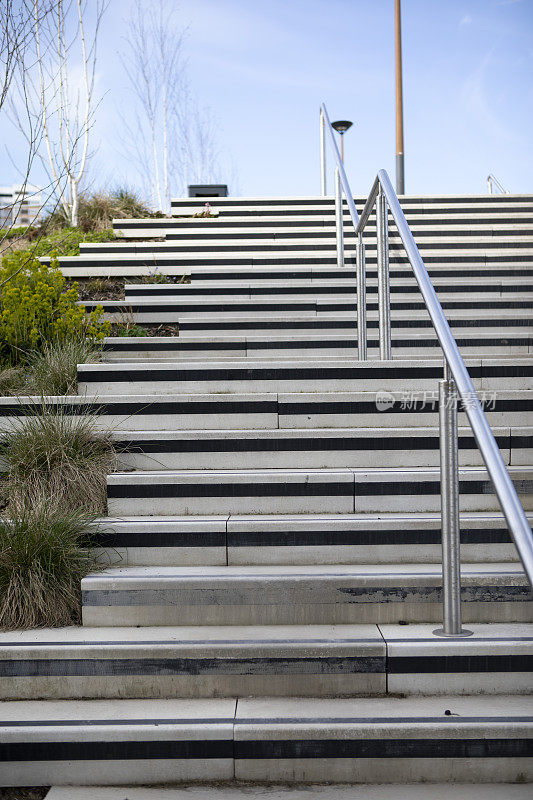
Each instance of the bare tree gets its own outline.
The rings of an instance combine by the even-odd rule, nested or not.
[[[77,226],[79,186],[86,167],[89,139],[95,108],[94,90],[98,32],[107,5],[106,0],[97,0],[91,6],[94,19],[91,34],[87,34],[88,0],[56,0],[54,12],[47,20],[46,34],[56,45],[45,50],[42,46],[43,26],[40,11],[41,0],[33,0],[36,44],[36,68],[37,76],[33,78],[33,105],[36,117],[41,119],[47,159],[43,158],[52,183],[56,185],[60,204],[67,219],[72,226]],[[70,77],[75,73],[73,64],[81,62],[81,75],[76,86]]]
[[[188,98],[182,117],[185,123],[182,127],[181,141],[182,145],[185,184],[192,183],[206,183],[218,181],[218,163],[219,157],[216,139],[216,126],[210,111],[207,107],[198,107],[191,98]]]
[[[0,252],[25,237],[44,207],[61,203],[71,224],[75,224],[77,215],[77,190],[87,157],[87,140],[92,110],[91,106],[96,55],[96,38],[103,10],[102,0],[97,0],[95,33],[88,46],[83,18],[86,2],[68,0],[66,7],[63,0],[0,0],[0,111],[4,116],[9,108],[10,119],[17,127],[26,146],[26,154],[15,165],[21,181],[11,206],[3,208],[4,220],[0,237]],[[67,76],[67,57],[77,39],[80,43],[83,67],[82,89],[86,88],[83,108],[80,115],[80,89],[76,94],[70,91]],[[28,183],[36,157],[48,162],[49,179],[47,185],[37,190]],[[33,216],[13,238],[12,234],[20,218],[21,198],[33,206]],[[45,228],[41,226],[24,262],[0,287],[10,280],[32,260]],[[66,35],[66,18],[72,6],[77,10],[77,25],[70,39]],[[44,143],[47,149],[47,158],[40,152]]]
[[[42,0],[36,11],[33,0],[1,0],[0,5],[0,113],[5,116],[7,106],[11,107],[13,102],[13,91],[19,89],[23,100],[22,109],[17,110],[19,126],[27,146],[24,160],[18,165],[19,185],[16,197],[11,204],[2,205],[2,224],[3,234],[0,238],[0,244],[4,241],[9,230],[17,224],[20,215],[21,201],[37,198],[37,193],[29,185],[30,172],[39,148],[42,134],[42,117],[36,117],[31,111],[28,93],[27,76],[36,59],[35,49],[36,39],[35,24],[36,14],[40,24],[45,24],[55,9],[57,0]],[[39,215],[40,207],[34,199],[35,214]],[[49,46],[46,40],[45,47]]]
[[[19,184],[13,194],[12,201],[2,203],[0,227],[0,254],[7,245],[11,246],[24,237],[40,216],[43,206],[49,202],[56,192],[55,183],[38,188],[29,185],[30,175],[41,144],[43,131],[42,114],[35,114],[30,100],[31,86],[29,75],[36,62],[36,40],[35,19],[45,28],[57,6],[57,0],[41,0],[36,11],[34,0],[0,0],[0,117],[5,119],[9,116],[8,109],[14,112],[22,139],[21,151],[15,164],[6,148],[6,154],[11,160],[18,175]],[[46,34],[43,38],[43,51],[47,50],[50,44],[49,38]],[[28,216],[22,213],[23,207],[28,212]],[[33,251],[27,259],[33,258]],[[15,102],[16,95],[19,102]]]
[[[171,191],[182,191],[188,182],[213,179],[217,156],[215,142],[215,128],[208,109],[199,109],[190,91],[184,48],[187,30],[178,20],[175,4],[166,0],[154,0],[148,9],[140,0],[136,0],[127,31],[123,60],[132,90],[142,114],[136,113],[133,125],[124,114],[122,123],[129,134],[130,151],[145,187],[148,191],[154,209],[169,211]]]
[[[32,0],[3,0],[0,7],[0,110],[5,103],[16,72],[20,65],[25,63],[28,46],[33,38],[33,30],[34,12]]]

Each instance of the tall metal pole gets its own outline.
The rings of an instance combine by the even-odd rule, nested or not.
[[[335,204],[336,226],[336,236],[337,264],[338,268],[344,268],[345,264],[344,255],[343,215],[342,190],[339,169],[337,166],[335,172]]]
[[[401,35],[401,0],[395,0],[395,56],[396,66],[395,70],[396,74],[396,191],[398,195],[403,195],[405,191],[404,168],[404,150],[403,127],[403,99],[402,76],[402,58]]]
[[[391,337],[390,304],[389,257],[388,226],[388,218],[387,201],[380,183],[378,195],[376,199],[377,256],[378,297],[379,335],[380,360],[391,360]]]
[[[325,120],[323,112],[321,108],[320,113],[320,151],[321,173],[321,192],[322,196],[326,196],[327,192],[326,165]]]
[[[367,360],[367,335],[366,312],[366,276],[365,253],[365,247],[362,233],[359,233],[357,240],[356,248],[357,306],[357,323],[358,345],[358,360],[362,361]]]
[[[437,635],[453,637],[469,636],[472,632],[462,628],[461,609],[460,517],[459,502],[458,433],[457,408],[457,391],[446,359],[444,365],[444,380],[439,382],[439,420],[440,454],[441,506],[443,592],[443,627],[433,632]]]

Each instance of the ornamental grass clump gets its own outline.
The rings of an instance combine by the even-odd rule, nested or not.
[[[84,233],[105,233],[112,228],[113,219],[120,218],[144,218],[152,216],[148,206],[134,191],[124,187],[120,187],[110,190],[102,190],[94,192],[84,192],[79,196],[78,217],[78,229]],[[59,207],[44,220],[47,230],[63,230],[69,223],[61,206]]]
[[[90,548],[89,525],[95,532],[94,515],[82,511],[66,510],[57,502],[13,503],[10,517],[0,517],[0,628],[6,630],[64,626],[81,623],[81,578],[99,566]]]
[[[101,360],[101,348],[86,339],[76,339],[55,343],[44,342],[41,350],[28,354],[27,365],[0,369],[0,396],[45,395],[68,395],[77,393],[77,366],[81,363],[95,363]]]
[[[26,393],[25,390],[27,379],[27,371],[21,367],[10,367],[3,369],[0,368],[0,396],[6,396],[21,395]]]
[[[95,345],[88,339],[75,338],[55,343],[44,342],[40,351],[32,354],[28,359],[28,376],[25,387],[25,394],[44,395],[64,395],[77,394],[77,364],[94,363],[100,360],[101,351],[100,347]]]
[[[8,513],[12,514],[10,506],[21,507],[34,503],[38,505],[56,503],[67,512],[101,513],[106,511],[106,477],[116,467],[116,456],[110,431],[98,430],[96,415],[71,415],[59,408],[48,408],[43,404],[39,408],[10,424],[9,428],[0,435],[0,455],[3,463],[5,494]]]

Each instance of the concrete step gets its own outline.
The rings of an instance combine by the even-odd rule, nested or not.
[[[248,281],[197,281],[194,275],[191,284],[161,283],[134,284],[125,283],[125,299],[183,298],[206,296],[246,298],[278,296],[307,297],[356,295],[356,281],[346,278],[333,281],[325,279],[280,281],[276,284],[271,280],[262,285],[255,284]],[[531,293],[533,289],[533,282],[531,278],[510,277],[505,280],[485,275],[465,278],[454,277],[434,280],[434,288],[439,292],[452,295],[460,293],[466,295],[480,293],[484,296],[498,297],[520,293]],[[395,280],[393,275],[390,286],[391,294],[419,294],[419,289],[414,277]],[[377,278],[370,278],[367,282],[367,294],[372,295],[377,293]]]
[[[444,205],[449,208],[462,207],[472,207],[480,205],[505,208],[516,203],[531,203],[533,199],[531,194],[516,193],[510,194],[472,194],[450,195],[446,194],[424,195],[406,195],[401,197],[401,204],[404,209],[419,205],[430,208]],[[227,209],[245,204],[249,207],[265,206],[290,208],[294,206],[305,206],[309,207],[322,206],[333,208],[335,203],[334,194],[329,195],[281,196],[272,197],[254,196],[239,197],[211,198],[209,205]],[[170,208],[174,209],[201,207],[205,201],[201,198],[172,198]],[[360,204],[366,202],[366,195],[354,196],[354,202]]]
[[[292,272],[301,267],[316,265],[331,269],[336,266],[336,258],[304,258],[295,263],[295,259],[278,258],[274,261],[254,258],[253,263],[234,258],[207,263],[205,259],[187,262],[171,257],[163,263],[159,257],[156,264],[151,260],[116,259],[112,261],[106,256],[105,260],[85,262],[77,261],[60,264],[60,270],[65,277],[76,278],[101,277],[109,278],[114,277],[128,278],[149,277],[155,275],[181,278],[193,273],[197,269],[209,269],[223,275],[228,268],[250,267],[261,274],[278,266],[284,266]],[[448,264],[448,259],[437,258],[434,264],[425,259],[426,266],[442,275],[465,274],[476,274],[483,271],[503,275],[521,275],[531,277],[533,268],[533,258],[523,258],[520,254],[497,260],[492,260],[485,258]],[[399,260],[391,264],[391,271],[402,277],[409,277],[411,273],[407,261]],[[351,259],[347,259],[347,267],[354,266]],[[375,268],[371,264],[369,268],[370,275]],[[71,257],[77,259],[81,257]]]
[[[419,512],[435,512],[440,510],[440,472],[436,467],[395,469],[295,469],[203,470],[118,472],[108,476],[107,494],[109,514],[113,516],[145,514],[148,507],[153,515],[268,514],[329,514]],[[499,504],[485,469],[478,467],[461,467],[459,473],[461,511],[500,511]],[[525,510],[533,510],[533,467],[508,467]]]
[[[256,266],[329,265],[333,266],[337,264],[336,250],[333,243],[315,249],[288,246],[287,252],[279,252],[262,246],[258,249],[248,248],[225,253],[208,245],[203,252],[177,252],[161,253],[150,250],[146,253],[102,254],[86,254],[78,256],[63,256],[58,259],[61,268],[85,268],[93,266],[120,267],[148,266],[153,270],[156,266],[162,274],[177,274],[168,272],[168,268],[179,267],[210,266]],[[506,262],[522,262],[530,265],[533,261],[533,248],[530,243],[528,247],[515,245],[490,248],[486,246],[477,250],[472,248],[420,247],[425,263],[430,264],[449,262],[485,264],[489,269],[492,264],[497,265]],[[409,264],[408,260],[402,248],[391,243],[390,264]],[[376,252],[368,252],[367,263],[376,264]],[[41,257],[40,262],[47,264],[51,263],[49,257]],[[351,264],[356,264],[352,257]]]
[[[223,361],[142,362],[109,364],[103,363],[78,365],[78,385],[80,395],[101,397],[120,394],[125,390],[130,395],[195,393],[312,392],[326,392],[369,391],[436,390],[437,382],[442,379],[442,363],[440,359],[394,360],[388,362],[374,361],[359,362],[352,359],[309,359],[305,364],[300,360],[259,360],[234,358]],[[501,389],[533,389],[533,363],[527,358],[502,356],[491,358],[466,358],[466,364],[476,389],[491,391]]]
[[[529,694],[533,664],[533,624],[476,624],[472,625],[473,637],[445,641],[434,634],[435,625],[385,625],[227,626],[70,628],[0,633],[1,700],[148,698],[194,697],[301,696],[312,697],[467,694]]]
[[[344,269],[333,266],[309,265],[287,267],[272,265],[267,268],[262,268],[255,266],[227,267],[223,269],[215,267],[192,267],[190,271],[192,284],[200,286],[205,282],[214,285],[227,285],[244,282],[251,286],[255,285],[284,286],[292,283],[306,286],[310,283],[327,286],[333,283],[350,283],[356,287],[356,268],[348,261]],[[488,272],[484,265],[444,263],[439,265],[430,265],[428,271],[433,280],[449,278],[460,283],[475,280],[481,281],[483,277],[489,282],[501,280],[503,284],[518,278],[531,279],[531,266],[510,263],[502,266],[492,266]],[[413,281],[412,268],[392,264],[390,270],[393,284],[399,280]],[[366,273],[369,284],[377,281],[377,268],[368,266]],[[126,288],[139,286],[139,284],[127,283]],[[157,288],[162,284],[149,284]]]
[[[90,544],[102,550],[103,564],[119,564],[123,566],[157,566],[163,563],[168,566],[281,565],[418,563],[438,563],[441,557],[441,519],[438,513],[414,513],[404,512],[379,514],[251,515],[180,516],[103,518],[97,522],[91,531]],[[471,563],[516,561],[516,551],[501,513],[471,512],[461,515],[461,552],[464,560]]]
[[[356,336],[357,328],[354,314],[281,314],[260,318],[251,314],[234,316],[227,314],[214,314],[180,318],[179,323],[180,336],[210,336],[214,334],[258,336],[266,332],[270,335],[282,334],[299,335],[323,334],[328,335],[349,335]],[[533,328],[533,313],[528,310],[491,310],[489,314],[483,309],[472,309],[469,314],[462,309],[456,310],[447,310],[447,319],[456,336],[463,336],[469,332],[481,335],[501,333],[503,339],[507,332],[517,331],[526,334]],[[416,311],[397,311],[391,318],[392,335],[408,335],[422,331],[427,333],[428,337],[434,336],[433,325],[427,313]],[[378,311],[369,311],[367,315],[367,330],[369,338],[376,339],[378,328]]]
[[[240,782],[228,785],[198,784],[190,785],[184,788],[124,787],[52,787],[45,800],[124,800],[125,790],[128,800],[252,800],[257,797],[263,800],[463,800],[467,797],[471,800],[530,800],[530,786],[510,783],[499,783],[478,785],[457,783],[449,784],[440,783],[371,785],[367,784],[328,784],[288,785],[278,786],[258,783]]]
[[[112,242],[83,247],[80,251],[80,258],[106,254],[111,256],[142,255],[214,252],[221,254],[233,253],[238,254],[252,253],[291,252],[333,253],[337,251],[335,237],[313,232],[309,235],[287,236],[254,236],[248,233],[234,238],[219,238],[213,235],[208,238],[176,238],[170,233],[163,242],[146,242],[140,243]],[[477,236],[463,235],[455,231],[440,236],[431,229],[421,236],[413,235],[422,254],[442,252],[471,254],[476,252],[495,251],[531,252],[531,233],[524,235],[513,233],[498,236],[486,235],[479,231]],[[389,235],[389,250],[391,254],[403,252],[404,248],[400,235],[392,228]],[[377,249],[375,233],[369,232],[365,239],[366,256],[370,257]],[[346,254],[352,256],[356,241],[353,229],[346,234],[345,243]]]
[[[74,782],[86,786],[108,784],[160,784],[200,780],[231,780],[234,776],[233,735],[236,699],[162,700],[78,700],[14,701],[1,703],[0,785],[11,786],[69,785]]]
[[[333,214],[329,219],[316,224],[309,220],[301,225],[297,222],[278,219],[270,223],[263,218],[254,219],[249,217],[225,219],[222,215],[217,222],[211,221],[207,225],[196,224],[196,220],[189,221],[181,220],[179,225],[169,228],[165,235],[165,242],[255,239],[257,240],[300,239],[311,237],[333,240],[336,234],[335,221]],[[447,221],[443,223],[430,218],[432,224],[428,226],[428,217],[424,217],[419,214],[410,213],[410,228],[416,240],[428,237],[464,237],[467,242],[469,237],[499,238],[516,237],[530,237],[533,233],[533,225],[528,222],[505,223],[489,221],[484,223],[452,219],[447,214]],[[130,247],[134,248],[139,244],[146,249],[150,243],[119,239],[111,242],[80,242],[80,253],[91,252],[112,252],[116,245],[119,249]],[[355,232],[350,221],[346,220],[344,233],[346,242],[355,239]],[[365,237],[372,238],[376,231],[374,214],[365,227]],[[389,236],[399,238],[395,226],[390,225]]]
[[[202,626],[151,628],[75,628],[14,634],[0,634],[0,668],[2,672],[1,699],[55,699],[83,697],[88,698],[200,697],[289,696],[386,695],[386,644],[376,625],[324,626],[274,626],[249,627]],[[515,641],[507,644],[507,649],[526,659],[533,646],[532,626],[512,626],[532,640],[522,644],[514,632]],[[519,675],[510,674],[510,692],[522,690]],[[511,630],[509,626],[497,626],[503,636]],[[512,658],[508,665],[517,672],[518,662]],[[478,648],[482,655],[485,648],[481,642]]]
[[[210,297],[135,299],[120,301],[80,301],[88,313],[102,307],[105,319],[119,325],[129,322],[140,324],[175,324],[192,317],[229,315],[235,317],[253,315],[259,319],[286,315],[300,316],[338,314],[347,315],[355,319],[357,311],[356,296],[351,295],[344,297],[292,297],[239,298],[227,297],[218,299]],[[455,294],[440,294],[439,298],[443,311],[477,311],[489,316],[506,311],[533,311],[533,293],[521,293],[515,296],[487,297],[475,294],[471,297],[458,298]],[[397,294],[391,293],[391,313],[411,311],[427,316],[425,301],[417,294]],[[367,300],[366,311],[378,315],[378,296],[371,296]]]
[[[465,199],[455,201],[447,197],[415,200],[408,202],[402,198],[400,202],[405,215],[428,214],[441,223],[451,217],[462,217],[467,216],[482,218],[486,215],[496,214],[500,216],[510,215],[514,213],[526,213],[532,209],[532,198],[515,196],[512,201],[497,203],[486,196],[471,200]],[[272,203],[268,200],[242,198],[237,202],[215,203],[220,214],[219,219],[228,220],[242,212],[244,216],[255,216],[259,218],[266,216],[278,217],[307,214],[310,218],[322,215],[329,217],[333,215],[335,210],[334,198],[330,197],[324,200],[285,202]],[[367,197],[360,197],[354,201],[361,212]],[[348,204],[343,200],[343,213],[349,217]],[[207,220],[207,225],[216,220]],[[177,216],[174,212],[169,219]],[[375,216],[375,206],[371,213]],[[142,219],[137,222],[152,221]],[[122,220],[113,220],[118,224]],[[206,218],[200,218],[201,223]]]
[[[119,469],[147,470],[256,469],[329,469],[342,468],[365,469],[370,468],[389,469],[399,467],[437,467],[440,462],[440,440],[438,427],[367,428],[214,430],[112,431],[111,436],[117,451]],[[533,465],[533,427],[510,428],[506,426],[492,429],[505,464],[519,466]],[[463,466],[483,466],[483,460],[470,427],[461,427],[458,431],[459,463]]]
[[[357,358],[357,336],[352,335],[324,335],[295,336],[275,334],[251,337],[241,336],[188,336],[184,334],[178,337],[108,337],[103,344],[103,360],[107,362],[119,362],[125,359],[139,360],[148,359],[154,360],[212,358],[233,356],[254,358],[263,357],[350,357]],[[502,355],[527,354],[533,352],[533,337],[524,330],[503,329],[490,334],[466,331],[456,336],[456,342],[463,355]],[[418,354],[431,356],[439,353],[440,345],[436,336],[430,337],[431,331],[420,333],[394,330],[392,345],[395,357],[408,358]],[[377,357],[379,349],[379,338],[372,334],[366,339],[370,357]]]
[[[169,394],[164,397],[160,394],[142,395],[108,395],[101,399],[89,396],[29,397],[0,397],[0,430],[5,430],[27,415],[41,413],[42,409],[74,417],[82,413],[95,415],[97,425],[106,430],[188,430],[237,429],[346,428],[435,426],[437,422],[438,389],[419,391],[407,389],[395,392],[339,392],[228,394]],[[480,392],[480,399],[490,424],[494,426],[533,426],[533,390],[500,390]],[[460,406],[459,425],[468,426],[467,420]]]
[[[62,785],[70,787],[73,781],[84,786],[168,784],[190,781],[254,781],[377,783],[449,781],[452,765],[454,782],[481,783],[529,782],[533,780],[532,758],[533,717],[531,699],[506,695],[467,697],[445,695],[431,698],[355,698],[351,699],[287,698],[172,700],[110,700],[18,701],[2,704],[4,722],[2,752],[2,783],[9,786]],[[424,799],[442,796],[425,792],[406,796]],[[109,800],[109,796],[94,793],[84,798]],[[350,798],[357,798],[357,788],[350,787]],[[131,799],[151,797],[137,792]]]
[[[197,232],[206,235],[220,231],[235,229],[241,230],[272,230],[276,232],[293,228],[301,230],[317,228],[326,231],[335,229],[335,215],[332,211],[309,215],[271,212],[257,215],[244,209],[242,214],[235,212],[222,214],[218,218],[209,220],[201,219],[184,220],[176,218],[113,220],[113,228],[116,236],[124,239],[131,238],[160,238],[184,232]],[[515,205],[515,210],[510,211],[489,209],[476,212],[450,210],[441,207],[439,216],[420,209],[411,211],[406,208],[406,219],[415,231],[420,228],[453,229],[459,226],[470,226],[489,230],[502,226],[530,226],[533,222],[533,208],[522,206],[519,211]],[[343,215],[346,232],[352,227],[349,214],[345,209]],[[375,215],[372,215],[367,225],[369,231],[375,230]]]
[[[250,625],[365,624],[374,623],[425,622],[440,623],[442,618],[442,568],[440,564],[334,565],[305,566],[117,567],[86,576],[82,581],[83,624],[87,626]],[[532,590],[520,565],[515,563],[463,564],[462,569],[463,622],[533,622]]]
[[[419,205],[430,208],[444,205],[448,208],[483,205],[503,208],[516,203],[533,203],[533,195],[521,193],[505,194],[484,194],[465,194],[405,195],[401,197],[402,208],[408,208]],[[324,206],[333,208],[335,203],[334,195],[303,195],[301,196],[257,196],[213,198],[209,199],[210,206],[217,206],[223,209],[245,204],[250,207],[266,205],[273,207],[280,206],[289,208],[293,206]],[[201,209],[205,203],[205,198],[171,198],[171,209]],[[361,204],[366,202],[366,195],[354,196],[354,203]]]
[[[530,700],[521,707],[518,698],[492,698],[483,704],[482,698],[377,698],[354,700],[244,699],[238,701],[236,733],[235,775],[238,780],[333,781],[361,782],[469,780],[473,783],[513,780],[531,781],[531,740]]]

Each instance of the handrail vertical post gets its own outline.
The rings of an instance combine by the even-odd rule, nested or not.
[[[345,264],[344,259],[344,241],[343,218],[342,191],[339,169],[336,166],[335,173],[335,205],[336,229],[337,268],[344,268]]]
[[[380,184],[376,202],[377,255],[378,285],[379,320],[380,360],[391,360],[391,338],[390,305],[388,225],[388,219],[387,200]]]
[[[320,108],[320,154],[321,176],[321,192],[322,196],[326,196],[327,192],[326,163],[326,148],[325,125],[325,120],[323,111]]]
[[[448,364],[444,361],[444,380],[439,382],[439,411],[441,511],[443,601],[443,628],[435,631],[437,635],[452,637],[471,635],[471,632],[462,628],[461,605],[460,523],[459,498],[457,392]]]
[[[358,346],[358,359],[361,361],[367,360],[367,336],[366,313],[366,277],[365,248],[362,233],[358,235],[356,246],[356,268],[357,290],[357,324]]]

